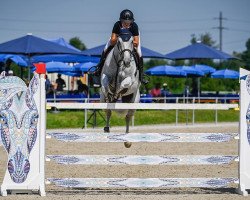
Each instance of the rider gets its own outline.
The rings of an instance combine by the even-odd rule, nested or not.
[[[134,47],[138,55],[139,59],[139,78],[142,84],[147,84],[148,82],[149,81],[144,78],[143,67],[143,60],[141,51],[140,38],[138,26],[134,21],[134,17],[132,12],[130,10],[126,9],[120,13],[120,19],[114,24],[110,40],[108,41],[102,54],[101,57],[100,61],[96,67],[95,73],[93,74],[98,76],[100,75],[106,58],[110,51],[112,50],[116,43],[121,30],[124,29],[128,29],[132,34],[134,39],[133,40]]]

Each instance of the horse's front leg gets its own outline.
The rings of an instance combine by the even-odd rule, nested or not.
[[[131,119],[135,112],[135,110],[128,110],[128,112],[125,118],[126,122],[126,133],[129,133],[129,128]],[[126,148],[130,148],[132,144],[131,142],[125,142],[124,144]]]
[[[105,133],[109,133],[110,131],[110,122],[111,114],[111,110],[106,110],[106,126],[104,127],[104,131]]]

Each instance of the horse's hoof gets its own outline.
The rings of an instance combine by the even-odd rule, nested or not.
[[[124,146],[127,148],[130,148],[132,144],[131,142],[124,142]]]
[[[110,133],[110,131],[109,127],[104,127],[104,132],[106,133]]]

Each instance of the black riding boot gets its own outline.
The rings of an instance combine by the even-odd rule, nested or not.
[[[145,85],[149,83],[149,82],[145,77],[144,71],[143,68],[143,57],[140,57],[139,60],[139,79],[141,83]]]
[[[99,62],[96,67],[96,70],[92,73],[96,76],[100,76],[102,71],[102,69],[104,65],[106,58],[109,53],[113,48],[115,46],[109,46],[106,51],[103,51]]]

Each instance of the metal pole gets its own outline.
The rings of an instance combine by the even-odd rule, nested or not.
[[[195,118],[195,110],[193,108],[193,114],[192,123],[194,126]],[[195,102],[195,97],[193,97],[193,105]]]
[[[84,127],[86,130],[87,126],[87,114],[88,110],[86,109],[84,109]],[[88,99],[85,99],[85,103],[89,102],[88,101]]]
[[[176,109],[176,120],[175,125],[178,125],[178,109]],[[176,103],[178,103],[178,96],[176,99]]]
[[[218,122],[218,111],[219,110],[215,109],[215,122],[216,126]],[[218,104],[218,98],[216,96],[216,104]]]

